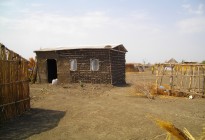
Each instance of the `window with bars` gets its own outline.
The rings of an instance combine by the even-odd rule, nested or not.
[[[76,71],[77,69],[77,60],[75,59],[71,59],[70,62],[70,71]]]
[[[93,71],[98,71],[99,69],[99,60],[97,59],[90,59],[90,70]]]

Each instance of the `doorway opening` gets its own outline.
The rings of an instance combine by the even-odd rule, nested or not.
[[[53,78],[54,79],[57,79],[57,64],[55,59],[47,59],[47,70],[48,74],[47,72],[48,76],[47,74],[48,78],[48,82],[51,83],[52,83]]]

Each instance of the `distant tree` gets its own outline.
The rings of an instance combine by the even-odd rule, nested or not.
[[[35,58],[30,57],[32,58],[29,58],[29,62],[28,65],[29,69],[33,69],[35,67],[35,63],[36,63],[34,59]]]
[[[201,63],[201,64],[205,64],[205,60],[204,59]]]
[[[35,59],[31,57],[32,58],[29,58],[28,68],[29,72],[29,78],[32,83],[35,83],[36,79],[36,75],[35,68],[36,63]]]

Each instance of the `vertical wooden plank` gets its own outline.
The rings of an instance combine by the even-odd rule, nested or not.
[[[170,94],[172,94],[173,90],[173,73],[174,65],[171,64],[170,66],[171,66],[170,80],[170,88],[169,91],[170,89]]]
[[[181,77],[180,81],[181,79],[180,84],[180,89],[183,89],[183,84],[184,72],[183,73],[184,69],[183,65],[180,66],[181,73]]]
[[[192,84],[193,74],[193,68],[194,67],[190,66],[190,71],[189,69],[190,73],[189,78],[189,82],[188,91],[190,92],[192,88]]]
[[[200,94],[200,66],[197,66],[197,70],[198,70],[197,74],[198,78],[198,91]]]
[[[203,66],[203,92],[202,93],[204,98],[205,92],[205,66]]]
[[[177,89],[180,89],[180,66],[178,64],[175,66],[175,70],[176,72],[175,71],[176,84]]]
[[[159,65],[158,64],[154,65],[156,66],[156,83],[155,81],[156,87],[156,93],[158,93],[158,86],[159,74]]]
[[[167,66],[161,65],[160,76],[160,82],[159,86],[161,86],[163,81],[163,79],[165,72],[165,67]]]
[[[191,88],[193,91],[194,93],[196,90],[196,84],[197,82],[196,81],[197,79],[195,74],[196,66],[193,66],[192,69],[192,87]]]

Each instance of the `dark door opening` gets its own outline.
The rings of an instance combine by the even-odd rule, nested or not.
[[[47,59],[47,70],[48,74],[47,72],[48,76],[47,74],[48,78],[48,82],[51,83],[52,83],[52,80],[57,78],[57,67],[56,60],[54,59]]]

